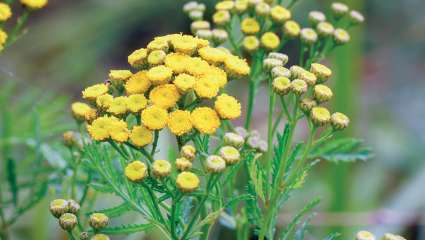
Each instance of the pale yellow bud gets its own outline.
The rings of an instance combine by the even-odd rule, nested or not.
[[[333,94],[332,90],[327,86],[322,84],[319,84],[314,86],[313,94],[315,99],[316,100],[320,103],[328,101],[332,98]]]
[[[177,158],[175,163],[176,167],[179,171],[183,171],[188,170],[192,168],[192,162],[189,160],[183,157],[181,158]]]
[[[336,130],[340,130],[344,129],[348,127],[350,121],[348,117],[344,114],[337,112],[336,112],[332,114],[331,119],[331,123],[334,129]]]
[[[313,122],[315,124],[319,126],[323,126],[329,123],[331,119],[331,116],[329,110],[323,107],[313,107],[311,110],[311,111],[310,115]]]
[[[303,80],[299,79],[296,79],[291,82],[291,89],[293,93],[297,95],[301,95],[307,92],[308,87],[307,83]]]
[[[106,215],[102,213],[94,213],[90,215],[89,220],[89,224],[92,228],[97,229],[101,229],[107,226],[109,222],[109,217]]]
[[[224,159],[222,157],[215,155],[210,155],[206,160],[206,166],[208,171],[214,173],[218,173],[224,171],[226,167],[226,163]]]
[[[273,89],[277,94],[282,95],[286,95],[291,89],[291,81],[286,77],[276,77],[278,78],[274,78],[272,84]]]
[[[59,219],[59,224],[63,230],[68,231],[70,231],[76,226],[77,222],[77,218],[74,214],[70,213],[65,213],[61,215]]]
[[[230,146],[225,146],[221,148],[220,148],[219,152],[221,157],[225,160],[226,164],[231,165],[236,163],[239,162],[240,158],[240,154],[239,150],[234,147]]]

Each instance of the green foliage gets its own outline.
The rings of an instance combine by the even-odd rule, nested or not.
[[[310,153],[309,158],[314,159],[322,159],[327,161],[338,162],[346,162],[361,161],[365,161],[374,156],[370,148],[364,146],[363,141],[358,139],[352,138],[340,138],[329,142],[325,142],[316,146]]]

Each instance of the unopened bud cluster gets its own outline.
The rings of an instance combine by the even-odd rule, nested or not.
[[[66,231],[70,231],[77,225],[78,221],[76,216],[80,208],[80,206],[75,200],[71,199],[67,200],[63,199],[56,199],[52,201],[51,200],[49,207],[49,209],[51,213],[54,217],[58,218],[58,222],[61,228],[65,230]]]

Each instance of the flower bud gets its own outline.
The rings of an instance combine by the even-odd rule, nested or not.
[[[356,240],[376,240],[375,236],[371,233],[367,231],[359,231],[356,235]]]
[[[240,152],[235,147],[229,146],[223,146],[225,147],[221,147],[219,151],[221,157],[225,160],[226,164],[231,165],[237,163],[240,159]]]
[[[65,213],[61,215],[59,219],[59,224],[63,230],[68,231],[70,231],[76,226],[77,222],[77,218],[74,214],[70,213]]]
[[[262,2],[264,0],[248,0],[248,4],[250,7],[254,7],[258,4]]]
[[[181,156],[191,161],[193,161],[195,159],[196,155],[196,150],[194,146],[192,145],[187,144],[182,147],[180,152]]]
[[[319,82],[323,82],[327,80],[327,79],[331,77],[332,73],[332,71],[327,67],[321,64],[317,63],[312,63],[311,66],[310,71],[314,74],[315,74],[319,81]]]
[[[110,240],[109,236],[108,236],[104,234],[96,234],[90,239],[93,240]]]
[[[152,165],[152,172],[154,176],[160,178],[165,177],[170,175],[171,171],[171,164],[166,160],[155,160]]]
[[[284,66],[288,62],[289,58],[286,54],[281,53],[277,52],[271,52],[268,54],[268,58],[272,58],[281,60]]]
[[[152,66],[159,65],[163,63],[166,56],[166,53],[164,51],[160,50],[153,50],[148,56],[148,60],[147,58],[148,63]]]
[[[406,240],[406,238],[402,237],[403,236],[395,235],[390,233],[387,233],[383,236],[382,240]]]
[[[243,137],[241,135],[234,133],[230,132],[226,132],[224,136],[224,142],[227,146],[228,145],[238,148],[242,147],[245,141]]]
[[[225,160],[221,157],[216,155],[210,155],[206,160],[206,166],[208,171],[214,173],[218,173],[224,171],[225,167],[226,169],[226,164]]]
[[[279,5],[276,5],[271,9],[270,14],[273,22],[274,21],[276,23],[283,23],[287,21],[292,17],[291,12],[287,9]]]
[[[257,149],[259,146],[259,142],[262,140],[257,136],[251,136],[250,137],[249,136],[247,140],[247,144],[250,148],[254,149]]]
[[[246,18],[242,20],[241,25],[241,30],[244,34],[249,35],[255,34],[259,32],[260,30],[260,25],[256,19],[254,18]]]
[[[192,11],[197,10],[198,4],[196,1],[190,1],[183,5],[183,12],[187,14]]]
[[[247,10],[248,6],[248,2],[245,0],[236,0],[235,2],[234,9],[236,13],[241,14],[245,12]]]
[[[291,89],[291,81],[286,77],[276,77],[278,78],[274,78],[272,84],[273,89],[277,94],[282,95],[286,95]]]
[[[254,52],[259,49],[260,42],[256,36],[246,36],[243,40],[243,41],[242,45],[245,50],[250,53]]]
[[[195,36],[196,36],[202,39],[211,40],[213,35],[211,30],[207,29],[200,29],[202,30],[198,30],[195,34]]]
[[[292,20],[291,20],[284,22],[283,28],[284,36],[288,38],[295,38],[299,36],[300,32],[300,27],[298,23]]]
[[[89,220],[89,224],[92,228],[97,229],[95,230],[101,229],[107,226],[109,222],[109,217],[106,215],[102,213],[94,213],[90,215]]]
[[[346,30],[338,28],[334,32],[334,38],[337,44],[341,44],[339,45],[345,44],[349,42],[351,37],[350,36],[348,32]]]
[[[292,79],[301,78],[302,74],[307,71],[305,69],[297,65],[294,65],[290,67],[291,75],[291,77]]]
[[[239,126],[234,128],[235,133],[239,135],[245,139],[247,138],[249,134],[247,130],[243,127]]]
[[[201,11],[203,11],[203,13],[206,9],[206,5],[203,3],[198,3],[196,10]]]
[[[226,11],[222,10],[221,11],[217,11],[213,16],[213,21],[216,25],[221,26],[222,26],[230,22],[231,16],[229,12],[230,11]]]
[[[316,32],[313,29],[309,28],[303,28],[300,33],[300,35],[301,41],[307,44],[312,44],[316,42],[318,37]]]
[[[351,22],[355,24],[359,24],[363,23],[365,19],[364,18],[364,17],[360,12],[353,10],[351,11],[350,12],[349,17]]]
[[[280,77],[284,77],[289,78],[291,77],[291,73],[290,70],[282,66],[277,66],[272,68],[271,73],[273,78]]]
[[[296,79],[291,82],[291,89],[293,93],[297,95],[301,95],[307,92],[308,87],[307,83],[303,80],[299,79]]]
[[[196,10],[192,10],[194,11],[190,11],[188,15],[190,19],[194,21],[198,21],[203,19],[204,12],[202,11]]]
[[[265,32],[261,37],[261,42],[262,46],[268,50],[274,50],[278,48],[280,43],[280,39],[279,38],[275,33],[271,32]]]
[[[207,21],[195,21],[191,23],[191,29],[192,33],[195,33],[200,30],[209,30],[210,28],[210,23]]]
[[[50,202],[50,204],[49,209],[53,216],[57,218],[61,217],[60,216],[68,211],[68,203],[66,200],[62,199],[56,199]]]
[[[89,233],[87,232],[81,232],[79,238],[81,240],[88,240],[89,238]]]
[[[323,107],[312,107],[310,115],[312,120],[315,125],[319,126],[323,126],[329,123],[331,116],[329,110]]]
[[[263,60],[263,66],[265,69],[265,70],[269,71],[273,68],[279,66],[283,66],[283,62],[281,60],[273,58],[267,58]]]
[[[252,136],[253,137],[257,137],[261,138],[259,131],[255,130],[251,130],[249,133],[250,138]]]
[[[347,5],[339,2],[335,2],[331,4],[331,9],[333,14],[337,17],[341,17],[347,13],[348,13],[349,9]]]
[[[319,11],[311,11],[310,13],[309,11],[308,19],[311,25],[316,26],[318,23],[326,21],[326,17],[324,13]]]
[[[336,112],[332,114],[331,119],[331,123],[334,129],[336,130],[340,130],[344,129],[348,127],[350,121],[348,117],[344,114],[337,112]]]
[[[147,57],[148,53],[148,50],[144,48],[142,48],[132,52],[128,57],[128,62],[131,66],[135,68],[139,68],[143,66],[146,62]]]
[[[148,175],[147,171],[147,167],[146,164],[140,161],[137,160],[130,163],[125,167],[124,172],[125,176],[131,181],[134,182],[138,182],[143,180]]]
[[[258,16],[267,16],[270,12],[270,6],[266,3],[262,2],[258,4],[255,7],[255,12],[256,12]]]
[[[234,7],[234,2],[229,0],[225,0],[225,1],[218,2],[215,6],[216,11],[231,11]]]
[[[182,172],[177,175],[176,182],[177,188],[181,191],[185,193],[195,191],[199,186],[200,182],[199,178],[196,174],[189,172],[185,171],[183,172]]]
[[[319,102],[320,103],[328,101],[332,98],[333,94],[331,89],[327,86],[322,84],[317,84],[319,85],[314,86],[314,90],[313,93],[315,100]]]
[[[257,150],[260,152],[264,153],[267,152],[268,148],[268,143],[266,141],[262,140],[260,140],[258,144]]]
[[[320,22],[317,26],[317,31],[319,35],[319,36],[324,37],[332,36],[334,32],[334,27],[331,23],[327,22]]]
[[[317,78],[315,74],[314,76],[314,74],[310,72],[305,70],[305,71],[302,72],[299,77],[300,79],[305,81],[309,86],[314,86],[312,85],[316,84]]]
[[[63,133],[63,139],[64,145],[68,147],[72,147],[76,145],[77,143],[76,137],[74,132],[72,131],[67,131]]]
[[[228,38],[228,34],[225,30],[219,29],[213,29],[212,32],[212,36],[214,41],[218,43],[222,43],[226,41]]]
[[[307,114],[310,113],[310,112],[312,108],[317,106],[317,102],[314,100],[310,98],[305,98],[300,101],[300,108],[303,112]]]
[[[183,157],[181,158],[177,158],[175,163],[176,167],[179,171],[183,171],[188,170],[192,168],[192,162],[189,160]]]
[[[77,214],[80,208],[80,207],[79,203],[72,199],[69,199],[67,200],[68,204],[68,212],[73,214]]]

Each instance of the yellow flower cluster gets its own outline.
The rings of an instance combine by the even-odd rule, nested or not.
[[[82,91],[82,97],[87,103],[73,103],[72,112],[76,119],[87,122],[87,130],[92,139],[99,141],[103,141],[111,139],[120,143],[128,141],[139,148],[145,146],[153,141],[152,131],[158,131],[167,127],[172,134],[179,136],[190,133],[195,129],[203,134],[213,134],[220,126],[222,120],[229,120],[237,118],[241,115],[241,106],[237,99],[219,91],[227,84],[229,79],[247,76],[250,72],[250,68],[246,61],[229,53],[223,49],[211,47],[208,41],[188,35],[174,34],[155,38],[144,48],[136,50],[128,56],[128,62],[135,70],[133,74],[131,70],[111,70],[109,74],[109,81],[90,86]],[[205,100],[212,100],[213,106],[204,105]],[[135,116],[137,123],[131,122],[128,116]]]

